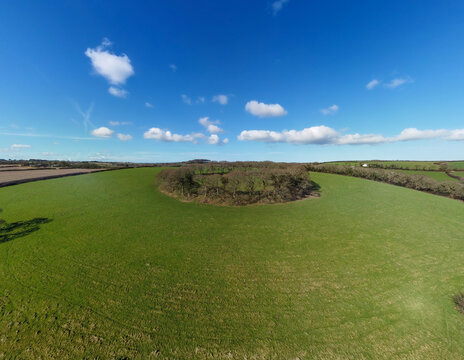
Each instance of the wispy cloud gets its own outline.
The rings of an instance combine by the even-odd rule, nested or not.
[[[300,130],[285,130],[281,131],[259,130],[245,130],[238,136],[238,140],[243,141],[256,141],[272,143],[308,144],[331,145],[347,145],[378,144],[430,139],[439,139],[451,141],[464,141],[464,129],[446,130],[447,129],[429,130],[421,130],[414,128],[409,128],[405,129],[399,134],[390,138],[379,134],[344,134],[326,126],[322,125],[307,128]]]
[[[216,102],[222,105],[226,105],[228,103],[229,99],[228,95],[220,94],[218,95],[213,96],[212,101],[212,102]]]
[[[122,141],[128,141],[133,139],[133,137],[129,134],[124,134],[118,133],[117,136],[118,139]]]
[[[121,126],[130,125],[133,123],[129,121],[109,121],[109,125],[114,126]]]
[[[275,0],[271,5],[273,13],[273,15],[276,15],[283,7],[289,0]]]
[[[329,106],[328,108],[322,109],[319,111],[324,115],[332,115],[338,112],[339,108],[339,106],[334,104],[334,105]]]
[[[169,67],[173,72],[176,72],[177,70],[177,66],[174,64],[170,64]]]
[[[149,102],[145,102],[145,107],[149,108],[153,108],[153,105]]]
[[[65,136],[49,134],[26,133],[16,133],[4,132],[0,132],[0,135],[6,136],[23,137],[44,138],[58,139],[69,140],[79,141],[80,140],[102,140],[102,139],[94,137],[87,137],[69,136]]]
[[[408,78],[394,78],[396,79],[392,79],[389,83],[384,84],[384,87],[388,88],[393,89],[405,84],[413,82],[412,79]]]
[[[31,148],[31,145],[23,144],[13,144],[9,147],[13,150],[22,149],[27,149]]]
[[[192,105],[192,101],[190,97],[185,94],[181,94],[182,101],[187,104],[190,105]]]
[[[256,116],[263,117],[277,117],[286,115],[287,111],[279,104],[267,104],[253,100],[246,103],[245,110],[252,114]]]
[[[86,111],[83,111],[77,102],[74,102],[75,107],[77,111],[82,117],[82,123],[86,132],[88,131],[88,127],[91,126],[91,127],[95,127],[91,120],[91,115],[95,104],[91,103],[90,105],[87,109]]]
[[[367,82],[366,87],[368,90],[371,90],[378,86],[381,82],[379,80],[375,79],[371,80],[368,84]]]
[[[129,92],[123,89],[112,86],[110,88],[109,86],[108,92],[112,95],[116,97],[122,98],[126,98]]]

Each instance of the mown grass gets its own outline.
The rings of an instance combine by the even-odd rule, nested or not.
[[[464,204],[458,201],[363,179],[318,173],[311,174],[313,180],[321,186],[321,197],[285,204],[242,207],[223,207],[180,202],[158,192],[152,185],[157,169],[146,168],[108,172],[31,183],[0,189],[1,216],[8,224],[46,218],[34,231],[0,244],[0,354],[7,358],[68,358],[287,359],[377,359],[464,358],[464,316],[456,310],[453,298],[464,290]]]

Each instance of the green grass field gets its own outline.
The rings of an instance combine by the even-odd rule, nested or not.
[[[360,166],[360,164],[376,164],[388,167],[392,165],[399,169],[404,169],[417,170],[421,169],[422,172],[424,168],[427,170],[440,170],[439,162],[431,161],[384,161],[370,160],[364,161],[343,161],[329,162],[330,164],[339,165],[356,166]],[[445,161],[448,165],[449,169],[454,170],[464,170],[464,161]]]
[[[402,172],[406,174],[416,174],[426,176],[433,179],[441,182],[442,181],[446,181],[459,182],[459,180],[455,178],[448,176],[445,172],[433,171],[429,171],[403,170],[399,170]]]
[[[321,186],[321,197],[285,204],[242,207],[222,207],[180,202],[158,192],[152,184],[158,169],[140,168],[35,182],[0,189],[1,217],[9,223],[44,219],[2,228],[0,248],[0,358],[36,359],[40,358],[225,359],[464,359],[464,316],[455,310],[452,297],[464,288],[464,203],[455,200],[362,179],[319,173],[312,174],[312,179]]]

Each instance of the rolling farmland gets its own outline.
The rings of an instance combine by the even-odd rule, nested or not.
[[[0,263],[0,355],[9,358],[172,358],[217,359],[240,358],[263,359],[276,358],[324,359],[328,358],[427,359],[461,358],[464,353],[464,317],[455,308],[452,297],[464,290],[464,208],[462,202],[407,189],[357,178],[312,172],[311,177],[320,187],[321,197],[285,204],[232,207],[179,202],[158,192],[153,182],[159,169],[139,168],[33,182],[0,189],[1,218]]]

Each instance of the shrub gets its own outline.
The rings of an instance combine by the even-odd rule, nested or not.
[[[306,197],[315,192],[315,189],[307,171],[304,166],[297,164],[286,164],[266,162],[237,162],[233,163],[214,163],[189,165],[178,168],[171,168],[163,170],[159,175],[162,190],[170,194],[185,200],[193,200],[202,202],[241,205],[256,203],[268,203],[292,201]]]

